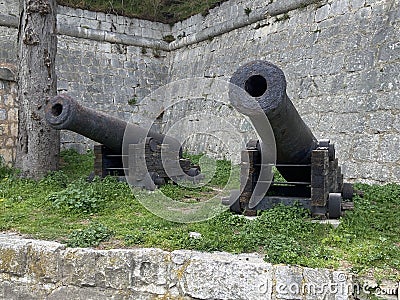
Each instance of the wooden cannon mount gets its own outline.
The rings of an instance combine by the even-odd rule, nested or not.
[[[157,186],[164,184],[169,180],[193,179],[198,178],[200,171],[199,166],[193,165],[189,160],[182,157],[181,144],[174,138],[147,130],[135,124],[129,124],[119,119],[82,106],[68,95],[64,94],[53,97],[46,106],[45,118],[48,124],[55,129],[67,129],[82,135],[99,143],[94,149],[95,154],[94,175],[104,177],[108,175],[126,177],[132,186],[141,187],[152,190]]]
[[[291,205],[299,205],[309,210],[313,216],[326,217],[333,219],[339,218],[345,210],[349,210],[353,209],[353,202],[351,202],[354,193],[353,186],[348,183],[343,183],[343,175],[337,159],[335,153],[334,145],[328,140],[322,140],[318,143],[318,147],[311,152],[311,164],[275,164],[276,169],[288,167],[301,169],[310,168],[310,176],[308,181],[297,182],[293,181],[279,181],[273,180],[267,192],[260,202],[255,207],[249,208],[249,204],[251,196],[258,181],[261,168],[263,167],[261,163],[261,154],[258,140],[252,140],[247,145],[246,149],[242,151],[241,174],[241,194],[233,203],[230,208],[234,213],[244,213],[249,216],[256,215],[257,211],[267,210],[278,204]],[[225,199],[226,203],[232,203],[232,199]],[[272,168],[268,164],[267,168]]]
[[[343,201],[352,199],[354,191],[351,184],[343,183],[343,176],[335,154],[335,146],[328,140],[317,140],[309,128],[304,122],[286,93],[286,79],[282,70],[276,66],[266,61],[253,61],[239,68],[232,76],[230,82],[246,91],[251,97],[252,101],[256,100],[259,106],[257,112],[249,99],[240,99],[234,94],[230,96],[232,104],[241,112],[257,123],[257,115],[264,113],[267,117],[273,133],[276,150],[276,162],[275,166],[285,180],[283,182],[269,181],[265,178],[260,178],[260,171],[264,169],[271,174],[272,165],[262,165],[262,144],[267,145],[272,141],[249,141],[246,148],[242,153],[240,192],[232,192],[230,199],[223,199],[223,203],[229,205],[231,210],[235,212],[253,215],[259,210],[266,210],[279,203],[290,205],[297,203],[310,210],[313,216],[333,218],[339,218],[344,210],[352,208],[352,203]],[[257,183],[269,187],[264,196],[256,187]],[[254,205],[251,200],[253,193],[259,197]]]
[[[163,155],[168,155],[168,145],[159,143],[152,138],[147,137],[143,143],[129,144],[129,150],[128,154],[117,154],[104,145],[100,144],[94,146],[94,175],[103,178],[107,176],[116,176],[122,178],[129,177],[129,184],[135,187],[141,187],[149,190],[153,190],[157,187],[164,185],[171,180],[175,182],[186,179],[187,177],[183,178],[182,171],[195,181],[198,177],[200,173],[200,167],[191,163],[190,159],[178,158],[180,168],[168,168],[168,175],[165,169],[165,165],[162,164],[161,151],[163,151]],[[143,148],[145,152],[144,156],[146,164],[146,168],[139,169],[137,161],[143,157]],[[148,171],[151,180],[145,180],[145,175]],[[124,158],[126,162],[124,165]],[[170,154],[173,155],[172,151]]]

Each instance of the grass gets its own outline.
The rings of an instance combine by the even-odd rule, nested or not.
[[[327,225],[311,222],[308,212],[298,207],[289,207],[279,206],[264,212],[256,220],[251,220],[225,212],[210,220],[191,224],[179,224],[162,219],[147,211],[134,197],[128,185],[109,178],[88,183],[84,180],[92,170],[93,154],[80,155],[72,151],[62,152],[63,165],[61,170],[50,174],[39,182],[18,178],[14,170],[0,165],[0,231],[9,231],[18,232],[31,237],[62,242],[72,246],[97,247],[103,249],[119,247],[157,247],[167,250],[184,249],[193,249],[203,251],[225,251],[234,253],[257,252],[265,255],[265,260],[274,263],[294,264],[312,267],[343,268],[362,274],[373,272],[376,278],[384,279],[400,280],[400,186],[395,184],[381,186],[357,185],[365,194],[363,198],[356,196],[354,211],[348,212],[337,229]],[[230,162],[218,161],[216,175],[210,185],[198,189],[184,188],[174,185],[167,185],[162,188],[163,192],[178,200],[187,201],[200,201],[215,194],[215,189],[219,189],[226,181],[226,174],[230,168]],[[199,233],[201,238],[193,238],[191,232]]]
[[[189,17],[198,13],[207,14],[210,9],[227,0],[139,0],[68,0],[58,0],[58,4],[67,6],[95,11],[101,11],[108,13],[157,21],[171,24]]]

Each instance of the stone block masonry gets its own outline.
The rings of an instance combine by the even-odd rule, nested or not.
[[[18,130],[18,113],[16,101],[17,89],[14,72],[4,64],[0,65],[0,156],[6,163],[13,163],[15,160],[15,154]]]
[[[162,38],[171,30],[169,25],[119,16],[59,6],[58,11],[57,26],[59,35],[56,62],[59,93],[67,93],[79,100],[82,104],[114,116],[127,120],[135,110],[135,104],[152,91],[167,83],[168,73],[166,49],[168,45]],[[17,66],[17,52],[18,0],[0,0],[0,63],[6,63]],[[93,146],[93,142],[74,133],[62,132],[62,148],[74,148],[82,153]]]
[[[59,37],[57,67],[59,92],[67,92],[86,105],[125,119],[140,111],[140,101],[157,88],[176,80],[195,77],[228,79],[241,64],[258,59],[267,60],[279,66],[287,76],[288,94],[301,115],[318,139],[329,138],[336,144],[338,157],[347,180],[373,183],[400,182],[400,13],[399,1],[393,0],[230,0],[211,10],[208,15],[196,15],[172,26],[164,24],[59,6],[58,23]],[[0,0],[0,63],[16,64],[16,42],[18,18],[18,0]],[[195,152],[205,150],[218,153],[225,142],[208,138],[191,136],[187,144],[187,149]],[[63,133],[63,147],[72,147],[83,151],[91,146],[91,142],[75,134]],[[165,119],[160,126],[165,131],[184,115],[192,114],[178,107],[164,114]],[[218,111],[199,102],[189,106],[195,112]],[[168,43],[162,39],[171,34],[176,40]]]
[[[121,299],[144,300],[156,299],[205,300],[217,299],[224,300],[315,299],[352,299],[353,283],[353,276],[345,272],[283,265],[272,265],[266,262],[257,254],[246,254],[234,255],[226,253],[205,253],[182,250],[169,252],[158,249],[127,249],[101,250],[74,248],[67,248],[59,243],[27,239],[14,235],[0,234],[0,299],[39,299]]]
[[[211,11],[207,17],[196,16],[175,25],[172,30],[181,39],[173,43],[174,50],[171,54],[170,81],[189,77],[216,77],[227,80],[239,66],[252,60],[263,59],[278,65],[285,73],[288,85],[287,92],[299,112],[318,139],[329,138],[336,144],[337,154],[347,180],[361,181],[371,183],[400,182],[400,133],[399,129],[400,113],[400,47],[400,2],[391,0],[365,1],[336,0],[303,2],[301,6],[297,1],[274,1],[270,5],[264,1],[248,1],[232,0]],[[168,124],[180,119],[181,111],[169,113]],[[194,151],[199,140],[191,139],[189,146]],[[192,110],[204,110],[202,104]],[[183,47],[186,38],[189,46]],[[235,22],[229,17],[233,14]],[[228,24],[232,30],[226,30]],[[248,23],[243,22],[247,17]]]
[[[152,91],[167,83],[166,44],[162,39],[169,26],[164,24],[142,20],[126,18],[119,16],[64,7],[59,7],[58,15],[59,38],[57,60],[58,91],[67,93],[74,97],[84,105],[128,121],[135,109],[135,104]],[[92,142],[74,133],[64,132],[62,136],[62,148],[74,148],[83,153],[92,146]]]

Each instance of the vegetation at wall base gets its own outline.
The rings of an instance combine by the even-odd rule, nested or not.
[[[0,156],[0,178],[4,178],[6,177],[13,176],[15,172],[15,170],[13,169],[5,163],[3,158],[4,157]]]
[[[95,11],[101,11],[106,13],[126,16],[172,24],[178,21],[183,20],[193,15],[200,13],[204,15],[208,14],[209,9],[211,9],[219,5],[227,0],[139,0],[69,0],[57,0],[58,4],[75,8],[85,9]]]
[[[162,219],[149,212],[134,198],[128,185],[113,178],[97,179],[90,183],[85,180],[93,168],[93,153],[80,155],[71,150],[62,152],[62,170],[52,173],[38,182],[19,178],[17,172],[3,165],[0,166],[0,231],[15,232],[34,238],[58,241],[74,247],[97,247],[103,249],[127,247],[158,247],[166,250],[189,249],[204,251],[225,251],[233,253],[257,252],[265,256],[265,260],[272,263],[293,264],[312,267],[341,268],[349,269],[357,273],[373,273],[379,279],[400,280],[400,185],[392,184],[381,186],[358,184],[357,188],[364,191],[364,197],[356,196],[354,211],[347,212],[338,228],[323,224],[313,222],[306,211],[299,207],[277,206],[270,210],[260,213],[258,218],[252,220],[226,212],[210,220],[192,224],[177,224]],[[176,186],[168,185],[162,188],[171,196],[180,199],[199,199],[213,193],[212,189],[207,188],[186,190]],[[230,167],[230,162],[221,161],[216,165],[220,171],[213,184],[217,188],[225,180],[223,175]],[[201,156],[192,158],[198,160]]]

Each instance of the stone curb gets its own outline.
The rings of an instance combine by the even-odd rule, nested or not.
[[[265,262],[259,254],[204,253],[195,251],[181,250],[169,252],[158,249],[125,249],[99,250],[79,248],[68,248],[59,243],[22,238],[16,235],[0,234],[0,299],[102,299],[230,299],[255,299],[352,299],[351,290],[354,281],[352,275],[346,272],[323,269],[314,269],[296,266],[274,265]]]

